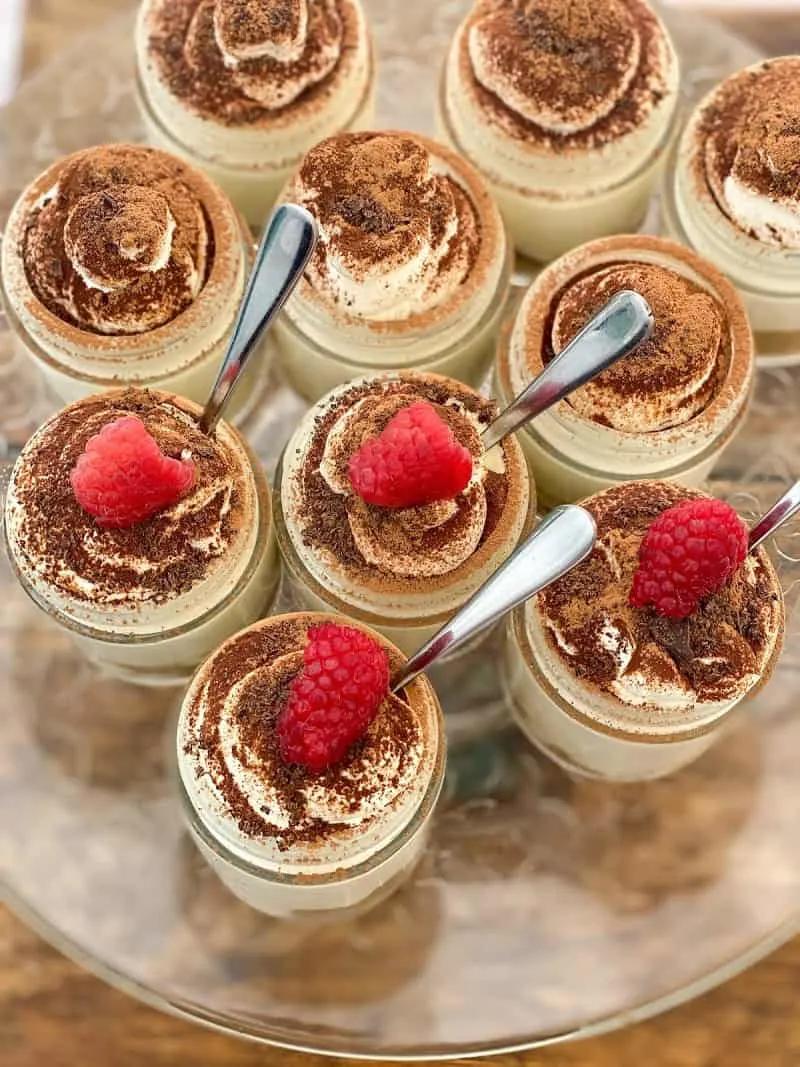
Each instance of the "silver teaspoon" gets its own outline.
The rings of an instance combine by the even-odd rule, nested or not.
[[[596,526],[591,513],[577,505],[566,505],[554,509],[525,541],[447,624],[416,653],[405,664],[392,680],[392,692],[396,693],[445,654],[453,651],[573,568],[591,552],[596,536]]]
[[[748,547],[750,553],[760,546],[763,542],[800,511],[800,481],[798,481],[757,521],[750,531]]]
[[[200,429],[207,434],[212,433],[241,378],[246,365],[264,331],[268,328],[302,276],[315,247],[317,239],[317,222],[306,209],[294,204],[283,204],[277,208],[266,225],[228,347],[216,381],[199,422]]]
[[[614,296],[562,351],[498,417],[482,434],[482,442],[487,451],[504,438],[612,365],[652,335],[654,315],[646,300],[636,291],[624,290]]]

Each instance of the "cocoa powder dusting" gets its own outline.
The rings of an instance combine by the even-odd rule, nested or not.
[[[594,497],[586,505],[597,520],[598,542],[589,559],[538,596],[541,617],[558,630],[564,643],[576,651],[568,655],[555,639],[551,626],[545,627],[550,648],[581,680],[613,696],[612,683],[621,676],[619,652],[600,639],[608,623],[624,635],[634,654],[622,675],[640,671],[645,680],[693,691],[697,701],[721,701],[736,696],[743,681],[763,669],[765,654],[774,638],[775,607],[780,595],[777,579],[766,556],[758,552],[752,585],[746,567],[740,568],[728,584],[684,621],[662,617],[651,608],[637,609],[629,605],[628,598],[641,540],[650,524],[665,509],[683,500],[704,495],[697,491],[665,482],[628,483]]]
[[[476,416],[481,426],[488,425],[496,415],[496,404],[465,387],[454,389],[454,383],[421,376],[373,381],[366,386],[356,385],[343,393],[318,417],[302,470],[300,519],[304,543],[313,549],[327,551],[349,571],[365,580],[380,584],[388,578],[411,589],[418,588],[420,579],[385,575],[375,566],[364,559],[355,543],[348,518],[353,499],[332,490],[319,471],[331,430],[343,415],[366,396],[380,396],[380,403],[367,422],[360,421],[342,442],[342,455],[337,456],[337,466],[346,472],[348,460],[366,438],[379,435],[393,416],[404,407],[422,398],[436,406],[437,412],[450,426],[456,438],[476,456],[480,454],[479,437],[474,428],[451,402],[457,401]],[[427,525],[428,512],[425,508],[405,509],[403,513],[366,505],[359,500],[356,505],[367,514],[373,529],[388,548],[397,534],[404,546],[413,543],[419,553],[434,553],[446,550],[469,519],[474,494],[482,490],[476,487],[459,495],[455,516],[433,529]],[[508,479],[505,475],[487,472],[482,491],[486,495],[487,514],[479,545],[485,544],[501,524],[509,493]],[[450,572],[445,579],[452,582],[454,572]]]
[[[347,823],[324,820],[311,814],[306,790],[312,786],[331,800],[330,808],[355,814],[376,788],[372,768],[397,765],[389,779],[383,778],[383,788],[396,789],[407,773],[407,758],[425,741],[417,712],[403,699],[388,695],[364,737],[354,744],[342,762],[317,774],[281,761],[275,729],[292,681],[302,668],[303,653],[309,630],[309,616],[299,615],[271,620],[238,636],[219,651],[208,666],[204,685],[197,690],[188,722],[193,739],[186,749],[187,756],[202,757],[228,813],[248,839],[271,838],[282,851],[299,844],[314,845],[338,834],[355,832]],[[257,811],[237,784],[223,751],[219,732],[223,723],[238,734],[237,758],[264,783],[265,794],[273,792],[278,807],[288,818],[285,826],[270,821],[268,808]],[[403,660],[388,647],[391,671],[397,669]],[[229,697],[234,687],[238,687],[236,703],[232,706]],[[358,832],[365,833],[368,827],[361,823]]]
[[[767,199],[800,202],[800,58],[792,57],[762,64],[758,69],[740,72],[723,83],[703,113],[699,128],[699,150],[693,159],[697,177],[715,199],[720,210],[728,214],[724,188],[725,180],[733,174],[739,183]]]
[[[200,432],[194,416],[175,398],[132,389],[88,398],[58,414],[23,453],[15,479],[16,494],[24,516],[20,527],[19,548],[29,563],[51,585],[69,597],[100,607],[108,605],[122,610],[172,600],[202,580],[218,558],[229,552],[253,519],[252,494],[244,485],[252,476],[242,469],[239,458],[223,443]],[[189,453],[196,469],[196,483],[187,498],[128,529],[104,529],[76,502],[69,475],[88,440],[114,419],[129,415],[140,418],[165,454],[175,459]]]
[[[654,12],[641,0],[490,0],[479,0],[469,19],[468,29],[478,32],[486,48],[497,92],[478,81],[467,56],[467,69],[472,71],[473,89],[482,108],[500,122],[511,135],[530,143],[542,143],[556,151],[599,146],[619,139],[641,124],[668,91],[663,49],[664,32]],[[509,85],[515,96],[527,99],[579,128],[565,133],[545,128],[510,106],[498,94],[500,85]],[[629,65],[638,47],[639,62],[631,79]],[[603,107],[606,99],[620,97],[610,109]],[[466,49],[469,33],[463,38]]]
[[[642,409],[650,409],[660,425],[680,425],[701,412],[712,400],[729,374],[731,359],[731,330],[726,310],[715,297],[693,280],[666,267],[642,261],[617,261],[590,268],[572,278],[553,294],[545,324],[542,357],[545,366],[569,343],[609,299],[621,291],[630,289],[644,296],[653,311],[655,322],[652,337],[571,397],[569,402],[578,410],[590,409],[589,400],[601,388],[605,397],[640,400]],[[596,422],[602,420],[592,412]]]
[[[63,162],[55,190],[32,210],[27,220],[20,251],[30,286],[40,301],[57,317],[88,332],[116,335],[143,333],[172,321],[193,302],[208,278],[214,259],[213,232],[202,200],[196,190],[189,167],[163,152],[138,146],[115,145],[83,150]]]
[[[351,274],[366,276],[378,266],[386,270],[418,253],[426,244],[436,248],[445,241],[449,225],[455,220],[457,229],[440,264],[439,276],[446,276],[457,263],[464,278],[469,276],[480,252],[481,226],[476,209],[462,187],[446,173],[431,173],[431,155],[425,144],[410,135],[379,133],[344,133],[322,142],[306,155],[296,180],[299,186],[310,191],[307,205],[324,226],[323,238],[315,251],[314,263],[321,276],[325,274],[327,257],[331,255],[346,263]]]
[[[312,109],[330,92],[339,62],[327,60],[332,48],[339,56],[357,48],[359,30],[348,0],[317,0],[308,4],[304,38],[301,34],[301,0],[155,0],[151,3],[149,50],[160,76],[171,93],[201,116],[231,127],[268,126],[286,109]],[[296,56],[283,61],[257,52],[266,40],[272,46],[299,45]],[[227,65],[215,31],[215,7],[222,37],[233,56],[237,57],[233,66]],[[287,99],[285,104],[265,105],[266,98]],[[297,95],[288,86],[307,86]]]

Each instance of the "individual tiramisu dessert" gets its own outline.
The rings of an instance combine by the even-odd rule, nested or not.
[[[173,684],[187,676],[206,655],[234,632],[260,617],[271,601],[279,572],[268,489],[264,473],[239,435],[223,422],[210,437],[198,429],[200,407],[173,395],[130,389],[89,396],[62,410],[43,425],[27,443],[12,472],[5,505],[5,532],[11,562],[24,589],[39,607],[73,634],[89,658],[108,672],[142,684]]]
[[[800,360],[800,56],[772,60],[747,69],[727,79],[701,102],[688,124],[677,149],[662,207],[665,230],[705,255],[730,277],[741,291],[750,314],[759,355],[791,361]]]
[[[304,205],[319,221],[319,240],[311,264],[275,326],[286,374],[307,399],[315,400],[335,386],[363,373],[401,369],[432,370],[478,385],[491,364],[492,352],[510,281],[510,253],[500,215],[479,173],[450,150],[414,133],[374,132],[337,135],[311,150],[282,193],[282,199]]]
[[[322,139],[343,130],[365,128],[372,121],[375,77],[372,43],[360,0],[142,0],[135,34],[140,106],[150,142],[187,158],[210,174],[226,191],[252,226],[263,225],[278,193],[306,151]]]
[[[440,376],[400,373],[361,379],[333,391],[308,412],[287,445],[276,480],[275,509],[279,543],[287,569],[306,607],[343,612],[374,627],[409,655],[435,633],[495,571],[512,552],[533,521],[535,500],[521,446],[510,436],[486,453],[479,436],[498,411],[495,404],[462,384]]]
[[[496,386],[502,402],[508,403],[561,352],[605,302],[621,290],[634,290],[643,295],[654,312],[655,326],[651,339],[523,428],[519,437],[534,473],[541,502],[550,506],[582,498],[621,481],[643,478],[665,478],[700,486],[744,419],[753,380],[753,346],[746,311],[735,289],[719,271],[693,252],[668,240],[643,236],[621,236],[596,240],[578,248],[544,270],[524,297],[515,321],[504,331],[498,351]]]
[[[706,750],[735,707],[769,680],[781,652],[785,620],[782,587],[764,548],[748,553],[748,529],[729,504],[673,483],[658,481],[622,484],[590,498],[585,504],[597,522],[599,540],[588,559],[513,614],[504,666],[506,687],[517,723],[536,746],[565,767],[580,774],[618,781],[645,780],[664,776],[689,763]]]
[[[198,671],[185,697],[178,725],[177,756],[189,828],[202,854],[231,891],[251,906],[273,916],[307,915],[362,908],[384,899],[411,871],[425,847],[431,815],[443,783],[445,748],[441,710],[431,685],[422,675],[396,695],[390,693],[390,678],[405,660],[399,651],[373,631],[334,614],[301,613],[272,617],[232,637]]]
[[[21,346],[38,366],[55,393],[66,403],[96,391],[128,385],[152,386],[203,402],[211,390],[242,295],[253,252],[249,234],[225,195],[201,173],[163,152],[138,146],[114,145],[86,149],[51,166],[24,191],[11,212],[2,247],[2,289],[5,306]],[[248,388],[241,387],[236,401],[246,403]]]
[[[644,0],[477,0],[452,42],[446,62],[440,96],[439,123],[443,136],[476,165],[491,185],[518,251],[536,260],[549,261],[583,241],[615,233],[635,231],[643,221],[675,126],[679,85],[679,61],[664,25]]]

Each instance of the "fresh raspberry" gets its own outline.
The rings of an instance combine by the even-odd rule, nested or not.
[[[473,459],[468,449],[458,442],[449,426],[441,419],[432,405],[424,401],[417,401],[399,412],[391,419],[378,437],[365,442],[351,458],[349,464],[349,475],[354,491],[367,503],[384,507],[400,509],[456,497],[467,485],[472,475]]]
[[[748,550],[748,529],[731,505],[719,500],[700,498],[684,501],[667,509],[651,523],[640,546],[638,567],[634,575],[630,603],[638,608],[652,604],[661,615],[678,619],[686,618],[696,610],[702,600],[722,588],[744,561]]]
[[[100,526],[108,528],[125,528],[144,521],[181,498],[194,484],[196,466],[189,460],[178,460],[165,456],[140,419],[134,416],[124,416],[108,424],[96,435],[90,438],[70,475],[71,484],[76,498],[81,507],[95,518]]]
[[[363,736],[389,690],[389,663],[386,651],[361,630],[335,623],[325,623],[311,628],[304,652],[304,669],[292,680],[287,701],[278,719],[277,730],[280,754],[285,763],[299,764],[313,771],[320,771],[340,761],[354,742]]]

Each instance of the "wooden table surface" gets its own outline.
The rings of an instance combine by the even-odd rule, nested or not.
[[[317,1060],[241,1043],[166,1017],[125,997],[65,960],[0,906],[0,1064],[4,1067],[157,1067],[253,1067],[267,1063],[279,1067],[308,1067]],[[709,995],[650,1022],[602,1038],[495,1061],[529,1067],[796,1067],[800,1062],[800,938],[758,966]],[[23,70],[29,72],[64,45],[69,38],[129,4],[129,0],[28,0]],[[785,15],[763,18],[754,26],[752,17],[738,15],[729,19],[775,54],[800,49],[800,18]]]

